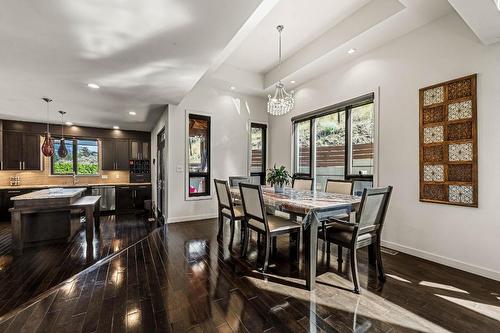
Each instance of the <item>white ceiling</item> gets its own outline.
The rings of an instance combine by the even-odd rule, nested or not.
[[[449,0],[450,3],[483,43],[487,45],[500,42],[500,12],[496,4],[500,0]]]
[[[178,103],[191,89],[207,70],[257,8],[263,0],[148,0],[134,1],[112,0],[83,0],[79,1],[57,0],[32,1],[26,0],[3,0],[0,15],[0,92],[0,118],[40,121],[47,119],[40,97],[49,95],[53,100],[51,121],[58,121],[55,110],[67,110],[66,119],[76,124],[105,127],[117,125],[125,129],[150,130],[157,120],[158,112],[168,103]],[[102,86],[97,91],[85,87],[88,82],[94,82]],[[135,111],[137,116],[129,116],[128,111]]]

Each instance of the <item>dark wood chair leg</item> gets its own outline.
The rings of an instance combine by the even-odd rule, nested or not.
[[[229,250],[232,251],[233,243],[234,239],[235,227],[235,220],[231,218],[230,221],[230,237]]]
[[[270,235],[268,234],[266,234],[265,245],[265,253],[263,270],[261,271],[265,272],[267,270],[269,263],[269,258],[271,247],[272,246],[271,243]]]
[[[340,265],[341,267],[343,260],[342,247],[343,246],[339,245],[337,247],[338,254],[337,252],[337,259],[339,267],[340,269]]]
[[[296,250],[296,258],[298,264],[300,260],[300,243],[301,245],[300,229],[296,234],[296,244],[295,242]]]
[[[258,253],[261,247],[261,234],[259,231],[257,234],[257,251]]]
[[[217,237],[218,239],[222,239],[223,235],[223,217],[220,209],[219,208],[218,217],[218,232]]]
[[[272,255],[275,256],[276,256],[278,251],[277,246],[277,237],[273,237],[271,243],[272,241]]]
[[[370,265],[375,265],[376,263],[376,245],[373,243],[368,246],[368,250],[369,262]]]
[[[380,237],[377,237],[375,252],[376,250],[376,261],[378,270],[379,280],[383,282],[387,281],[386,280],[385,274],[382,261],[381,248],[380,241]]]
[[[358,294],[359,294],[359,280],[358,276],[357,261],[356,250],[357,249],[354,248],[350,249],[350,260],[352,276],[354,287],[354,292]]]
[[[241,251],[241,255],[242,257],[246,257],[247,250],[249,242],[250,235],[250,231],[248,227],[246,225],[246,221],[242,220],[242,226],[244,234],[243,237],[243,243]]]

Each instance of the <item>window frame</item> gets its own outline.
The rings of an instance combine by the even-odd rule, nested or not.
[[[186,109],[186,130],[185,137],[186,141],[185,158],[185,173],[186,177],[185,186],[185,200],[196,200],[211,199],[212,197],[211,175],[212,157],[212,124],[211,115],[198,112],[191,112]],[[189,123],[191,119],[208,120],[207,137],[207,172],[193,172],[189,171]],[[189,193],[190,178],[201,177],[205,178],[205,192],[197,193]]]
[[[293,170],[295,175],[314,178],[314,187],[316,187],[316,122],[318,118],[328,115],[334,114],[345,111],[345,126],[344,177],[345,180],[369,180],[374,181],[376,161],[375,163],[376,140],[377,136],[376,131],[376,111],[374,93],[370,93],[356,98],[333,105],[292,118],[293,148]],[[352,140],[351,125],[352,109],[369,104],[373,104],[374,142],[373,173],[369,175],[351,174],[352,148]],[[298,138],[297,134],[298,124],[309,120],[310,136],[310,160],[309,173],[298,173],[298,160],[297,156],[299,148],[297,142]]]
[[[249,140],[248,147],[249,145],[248,168],[248,173],[250,177],[260,177],[260,185],[266,185],[267,161],[267,155],[268,145],[267,141],[268,135],[268,125],[269,124],[255,121],[249,121],[250,130],[249,131]],[[252,164],[252,139],[251,134],[252,128],[258,128],[262,130],[262,139],[263,143],[262,148],[262,166],[263,168],[261,172],[251,172]]]
[[[50,175],[53,176],[73,176],[73,174],[79,177],[93,177],[100,176],[101,172],[100,145],[98,138],[86,138],[74,137],[69,139],[65,138],[67,144],[71,142],[73,153],[73,160],[72,158],[73,166],[73,172],[66,174],[60,174],[54,173],[54,156],[58,152],[54,150],[54,155],[50,159],[50,168],[51,166]],[[97,173],[93,174],[78,174],[78,160],[77,156],[78,146],[78,140],[85,141],[96,141],[98,149],[98,164]],[[60,140],[62,137],[53,137],[54,140]]]

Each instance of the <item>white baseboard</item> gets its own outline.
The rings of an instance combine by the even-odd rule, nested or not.
[[[425,251],[420,250],[396,243],[382,240],[381,245],[385,247],[421,258],[455,268],[492,279],[495,280],[500,281],[500,272],[492,270],[482,267],[466,263],[461,261],[446,257],[438,255]]]
[[[211,219],[216,218],[219,216],[216,214],[203,214],[201,215],[186,216],[176,217],[170,217],[167,219],[167,223],[171,223],[186,222],[198,220]]]

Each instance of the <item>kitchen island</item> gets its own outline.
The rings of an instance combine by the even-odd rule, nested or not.
[[[80,209],[71,206],[85,193],[86,188],[52,188],[50,189],[45,189],[17,196],[11,198],[14,204],[13,208],[11,208],[12,242],[13,247],[18,253],[22,252],[23,248],[45,243],[66,242],[70,240],[80,228]]]

